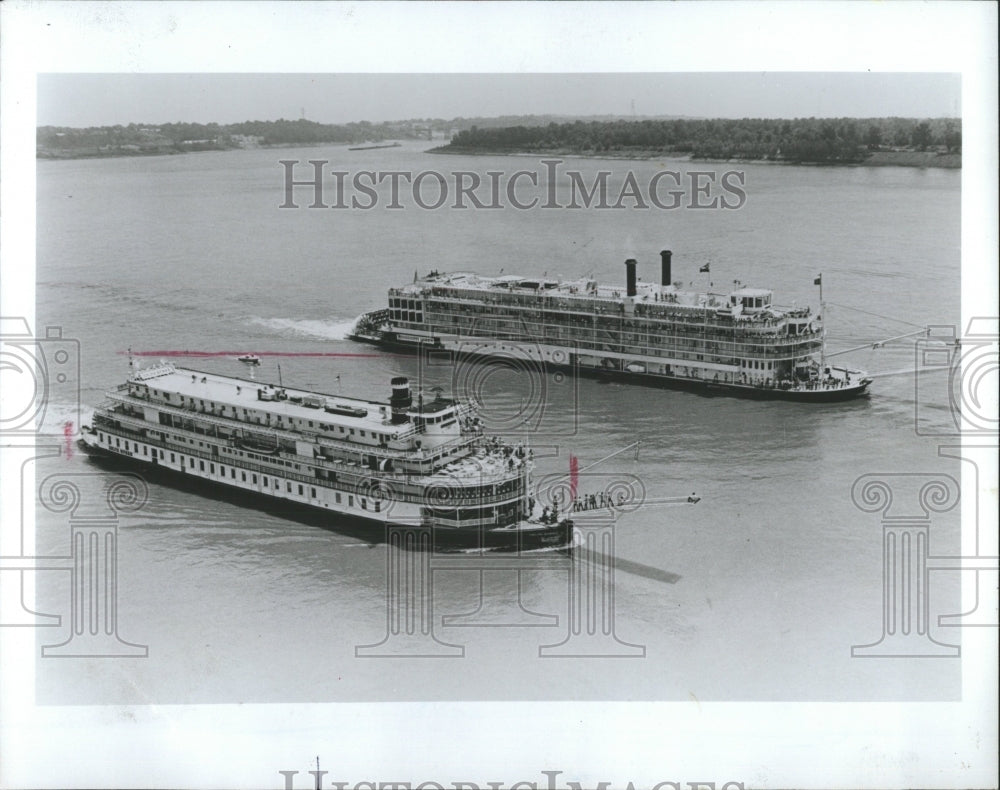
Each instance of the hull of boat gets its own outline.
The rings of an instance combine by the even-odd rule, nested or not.
[[[717,395],[759,400],[778,400],[811,403],[829,403],[842,402],[868,396],[870,381],[866,379],[838,387],[793,388],[765,387],[724,383],[693,378],[685,378],[635,371],[583,366],[563,365],[547,362],[554,369],[562,369],[604,380],[617,381],[656,387],[682,390],[710,396]],[[359,333],[350,335],[349,339],[397,352],[417,353],[421,347],[436,348],[433,342],[409,342],[399,340],[393,337]],[[486,362],[492,356],[488,351],[463,350],[464,356],[477,357]]]
[[[515,552],[545,549],[569,549],[572,545],[573,523],[567,519],[558,524],[544,525],[528,522],[510,529],[425,527],[406,524],[395,524],[346,513],[339,513],[229,485],[139,459],[111,452],[80,439],[78,445],[94,463],[110,471],[139,473],[146,481],[164,485],[187,492],[205,496],[239,506],[250,507],[275,516],[323,528],[373,544],[386,543],[392,531],[400,527],[431,532],[433,549],[440,552],[477,550]]]

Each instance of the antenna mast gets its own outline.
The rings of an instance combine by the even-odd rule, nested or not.
[[[826,329],[826,310],[823,298],[822,277],[822,272],[814,281],[814,284],[819,286],[821,333],[821,358],[820,375],[822,376],[825,370],[825,351]]]

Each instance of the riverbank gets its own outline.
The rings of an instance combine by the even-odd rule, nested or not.
[[[885,166],[961,169],[961,153],[946,153],[934,151],[873,151],[864,158],[854,161],[833,160],[827,161],[798,161],[780,158],[737,158],[725,159],[697,158],[686,152],[654,150],[639,150],[592,152],[583,152],[567,148],[537,149],[518,151],[488,151],[446,145],[431,149],[427,153],[446,155],[576,158],[589,159],[646,161],[653,160],[696,162],[740,162],[785,165],[848,166],[881,167]]]
[[[136,147],[64,149],[42,148],[36,149],[36,159],[48,160],[97,159],[105,158],[170,156],[210,152],[267,149],[314,148],[326,147],[344,150],[367,150],[377,148],[398,148],[403,144],[395,142],[384,144],[359,146],[358,142],[341,142],[296,142],[247,145],[209,145],[179,148],[172,145],[155,146],[147,148]]]

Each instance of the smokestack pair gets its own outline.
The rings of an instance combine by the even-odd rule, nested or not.
[[[636,279],[636,270],[637,262],[634,258],[625,260],[626,272],[626,280],[627,296],[632,297],[636,296],[637,292]],[[661,285],[666,286],[671,285],[671,265],[672,251],[665,250],[660,252],[661,258]]]

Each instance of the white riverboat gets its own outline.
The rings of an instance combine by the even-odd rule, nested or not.
[[[523,356],[539,362],[621,379],[752,397],[818,402],[846,400],[865,395],[872,380],[864,371],[827,364],[822,316],[808,307],[780,307],[774,303],[772,290],[739,286],[728,292],[686,290],[671,278],[671,251],[662,251],[660,282],[638,281],[635,259],[627,259],[625,286],[599,283],[589,278],[570,281],[515,275],[484,276],[473,273],[443,273],[435,271],[406,285],[388,290],[388,307],[361,316],[352,333],[352,339],[398,349],[443,348],[471,356]],[[822,304],[822,277],[816,279]]]
[[[115,459],[189,488],[198,483],[244,493],[255,501],[328,514],[331,528],[348,523],[370,527],[373,540],[380,541],[388,524],[432,527],[435,546],[510,549],[570,546],[573,522],[542,510],[531,495],[532,454],[529,448],[486,436],[472,406],[439,396],[413,399],[407,378],[393,378],[391,400],[383,402],[329,395],[176,367],[168,363],[133,371],[126,382],[110,391],[83,434],[82,444],[90,454]]]

